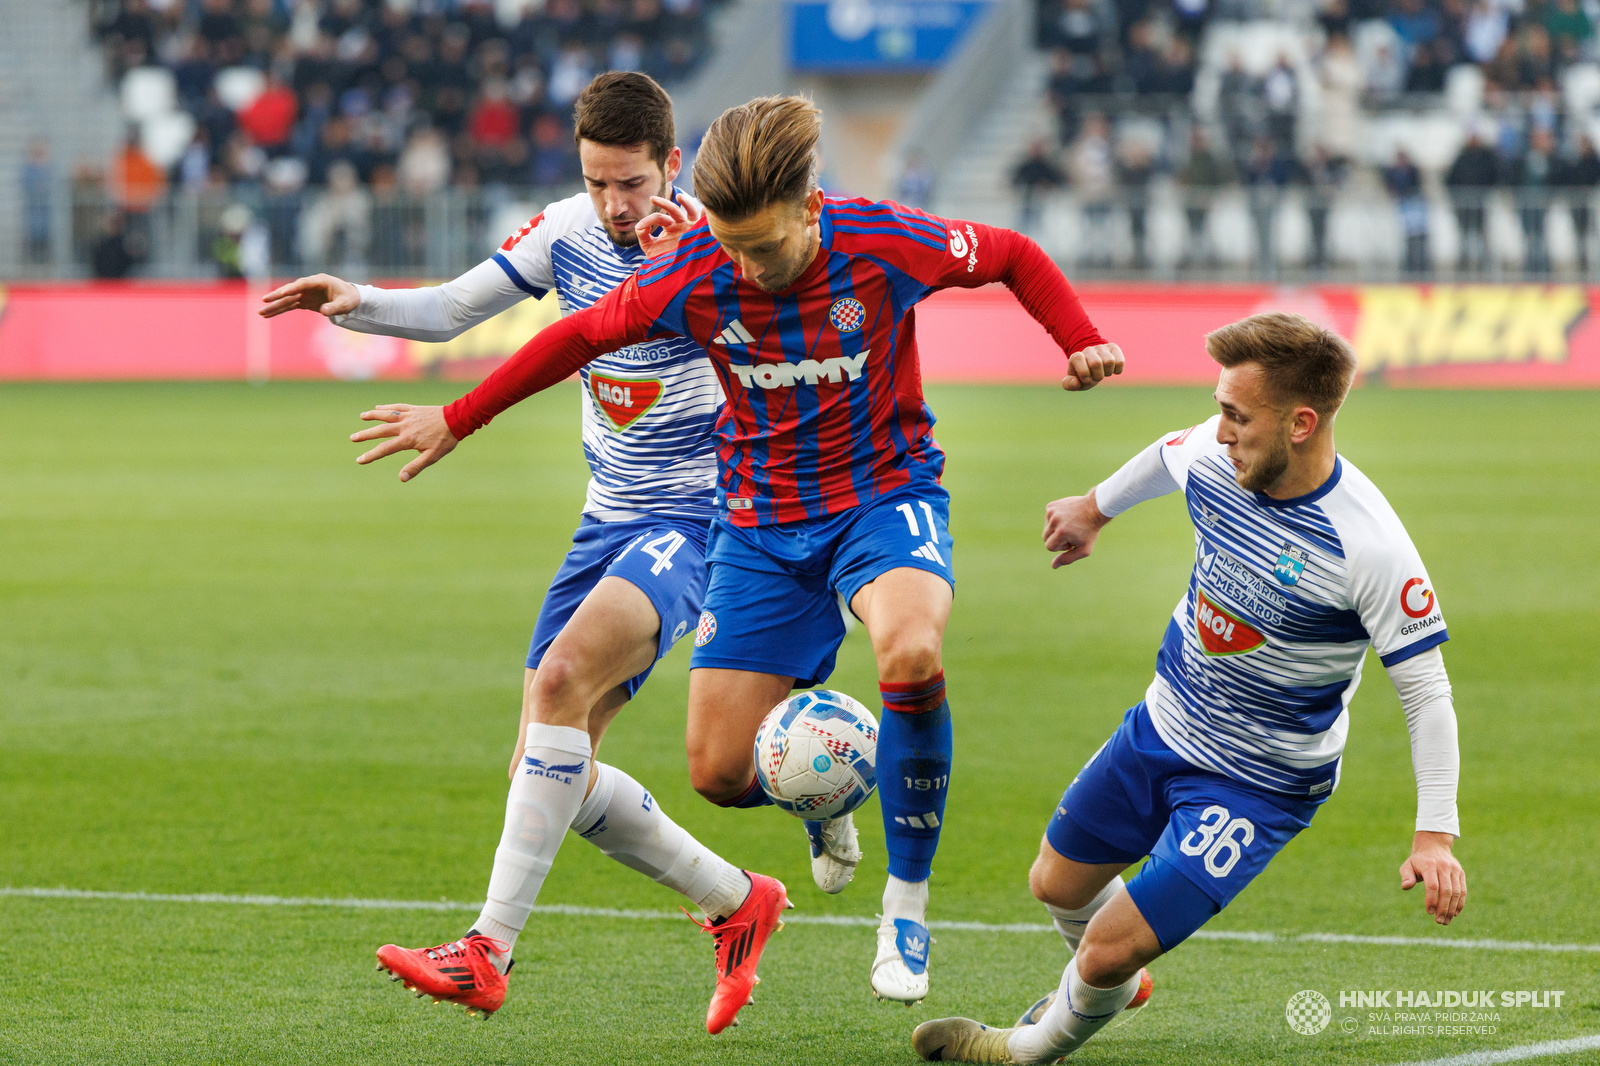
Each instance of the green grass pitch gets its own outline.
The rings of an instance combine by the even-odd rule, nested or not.
[[[360,409],[384,400],[443,401],[449,385],[8,386],[0,390],[0,886],[455,901],[481,900],[501,820],[525,643],[544,587],[568,544],[585,486],[573,386],[522,405],[410,486],[396,482],[397,461],[358,469],[347,435]],[[1003,1024],[1058,980],[1066,949],[1050,934],[977,931],[938,932],[931,997],[910,1011],[869,996],[870,929],[793,924],[770,944],[755,1007],[719,1038],[703,1033],[712,946],[690,923],[535,915],[522,939],[507,1006],[488,1023],[408,997],[372,970],[378,944],[432,944],[461,934],[472,914],[0,897],[0,1063],[910,1063],[909,1030],[924,1019],[960,1013]],[[1396,876],[1410,839],[1415,800],[1403,716],[1381,667],[1369,661],[1338,794],[1212,929],[1600,944],[1600,685],[1594,659],[1600,644],[1600,403],[1593,394],[1428,393],[1359,390],[1338,422],[1340,448],[1388,493],[1428,563],[1454,638],[1446,647],[1460,721],[1467,912],[1448,930],[1435,928]],[[1089,562],[1053,574],[1038,539],[1045,501],[1081,491],[1158,434],[1208,416],[1209,390],[934,388],[957,546],[958,596],[945,650],[958,744],[948,822],[933,881],[933,919],[1041,923],[1024,879],[1053,800],[1147,686],[1161,629],[1187,577],[1193,541],[1178,499],[1159,500],[1115,522]],[[1194,940],[1153,965],[1157,993],[1147,1015],[1090,1043],[1073,1061],[1164,1064],[1405,1062],[1600,1033],[1600,954],[1274,941]],[[680,822],[733,861],[783,877],[803,915],[873,915],[883,880],[876,802],[860,818],[869,859],[851,890],[828,898],[811,886],[799,825],[778,811],[720,811],[691,793],[681,745],[688,649],[681,644],[616,723],[603,755],[641,779]],[[1341,989],[1563,990],[1561,1007],[1501,1009],[1495,1034],[1438,1038],[1370,1034],[1364,1012],[1337,1006]],[[540,902],[671,911],[679,898],[568,839]],[[1314,1037],[1287,1028],[1284,1003],[1302,988],[1334,998],[1334,1025]],[[872,701],[875,673],[860,631],[847,641],[833,685]],[[1553,1061],[1600,1061],[1600,1050]]]

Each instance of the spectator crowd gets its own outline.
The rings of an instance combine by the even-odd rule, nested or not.
[[[90,0],[93,33],[103,49],[109,77],[128,101],[128,84],[154,72],[169,84],[186,133],[170,162],[152,163],[150,126],[131,128],[127,143],[104,176],[79,175],[80,185],[98,180],[124,216],[79,241],[127,240],[134,252],[94,252],[107,268],[138,262],[150,205],[169,189],[195,190],[218,201],[253,203],[256,223],[269,227],[274,262],[340,262],[382,240],[420,242],[401,220],[374,221],[385,205],[416,204],[443,189],[471,194],[570,185],[580,176],[571,129],[572,104],[594,75],[608,69],[642,70],[670,87],[693,70],[708,49],[706,0]],[[223,204],[203,240],[208,247],[229,234],[218,229]],[[124,172],[136,174],[139,195],[125,196]],[[237,257],[219,256],[227,272]]]
[[[1538,275],[1552,268],[1545,233],[1550,206],[1569,204],[1579,266],[1587,271],[1593,229],[1590,200],[1600,179],[1600,162],[1589,132],[1600,97],[1595,26],[1600,0],[1308,0],[1298,9],[1279,0],[1038,0],[1037,42],[1048,51],[1047,101],[1057,120],[1057,142],[1036,141],[1011,172],[1024,226],[1037,225],[1047,195],[1070,187],[1082,212],[1088,265],[1110,265],[1103,225],[1114,202],[1123,207],[1132,237],[1132,267],[1144,267],[1148,187],[1169,180],[1180,189],[1187,233],[1181,265],[1213,265],[1216,257],[1207,237],[1211,202],[1234,189],[1247,198],[1259,265],[1275,259],[1274,221],[1285,191],[1297,187],[1308,214],[1308,267],[1328,266],[1328,210],[1354,184],[1392,200],[1401,244],[1401,270],[1419,274],[1433,268],[1430,200],[1445,200],[1457,226],[1458,269],[1483,269],[1489,262],[1487,212],[1496,194],[1506,200],[1521,231],[1523,270]],[[1370,134],[1385,118],[1448,115],[1447,156],[1426,158],[1402,137],[1379,159]],[[1587,105],[1574,106],[1573,85],[1590,84]],[[1266,20],[1284,32],[1249,35]],[[1205,45],[1211,65],[1196,62]]]

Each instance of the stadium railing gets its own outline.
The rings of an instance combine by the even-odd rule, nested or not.
[[[1301,185],[1186,188],[1162,176],[1146,187],[1115,186],[1099,196],[1063,189],[1014,199],[1009,224],[1032,235],[1074,277],[1278,280],[1300,277],[1363,281],[1471,278],[1497,280],[1594,277],[1600,256],[1600,207],[1593,189],[1443,189],[1432,185],[1421,199],[1401,204],[1371,182],[1353,181],[1338,189]],[[114,201],[102,186],[54,185],[46,201],[31,204],[17,245],[0,248],[0,279],[283,277],[326,270],[355,278],[444,278],[456,275],[492,254],[503,238],[548,203],[572,194],[577,187],[444,189],[422,197],[360,188],[341,196],[318,188],[277,194],[257,188],[174,190],[139,209]]]

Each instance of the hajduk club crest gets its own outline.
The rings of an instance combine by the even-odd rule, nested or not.
[[[859,329],[864,321],[865,309],[862,303],[852,298],[841,298],[833,303],[830,309],[829,318],[834,327],[843,333],[853,332]]]

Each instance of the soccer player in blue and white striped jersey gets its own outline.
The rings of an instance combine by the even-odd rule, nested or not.
[[[696,627],[706,586],[705,550],[717,479],[714,429],[724,398],[706,352],[693,341],[670,337],[622,347],[595,360],[581,371],[583,447],[592,476],[574,544],[544,599],[526,659],[522,727],[513,759],[506,821],[482,914],[462,940],[428,949],[380,948],[379,964],[411,989],[491,1014],[503,1001],[512,950],[568,827],[619,861],[683,893],[704,911],[717,943],[717,989],[706,1018],[711,1033],[724,1029],[747,1002],[762,948],[788,902],[781,882],[731,866],[676,825],[633,777],[593,758],[606,727],[674,643]],[[303,278],[267,295],[266,316],[300,308],[318,311],[348,329],[428,341],[445,341],[523,300],[554,290],[563,316],[589,307],[646,262],[635,226],[653,211],[651,196],[685,199],[672,183],[681,166],[668,95],[646,75],[619,71],[597,77],[576,102],[575,131],[587,191],[550,205],[510,236],[490,259],[439,287],[390,290],[349,283],[326,275]],[[395,422],[412,407],[395,403],[363,414],[368,421]]]
[[[1353,697],[1371,646],[1399,692],[1409,729],[1418,800],[1412,852],[1399,868],[1402,890],[1424,884],[1426,912],[1447,925],[1465,906],[1465,874],[1450,850],[1459,833],[1456,800],[1459,765],[1454,704],[1439,645],[1449,638],[1434,587],[1400,519],[1374,483],[1334,450],[1333,422],[1354,377],[1355,355],[1342,338],[1296,314],[1256,315],[1209,334],[1206,349],[1222,368],[1215,394],[1222,413],[1199,425],[1163,436],[1088,493],[1049,504],[1044,540],[1058,567],[1088,557],[1103,526],[1134,504],[1182,491],[1195,529],[1195,568],[1157,652],[1156,675],[1143,699],[1070,784],[1049,823],[1029,882],[1074,953],[1057,991],[1039,1001],[1009,1030],[954,1017],[923,1024],[912,1036],[916,1051],[929,1060],[1020,1063],[1055,1062],[1151,992],[1145,964],[1183,942],[1231,901],[1310,820],[1337,785]],[[1120,871],[1148,855],[1148,860],[1126,885]]]

